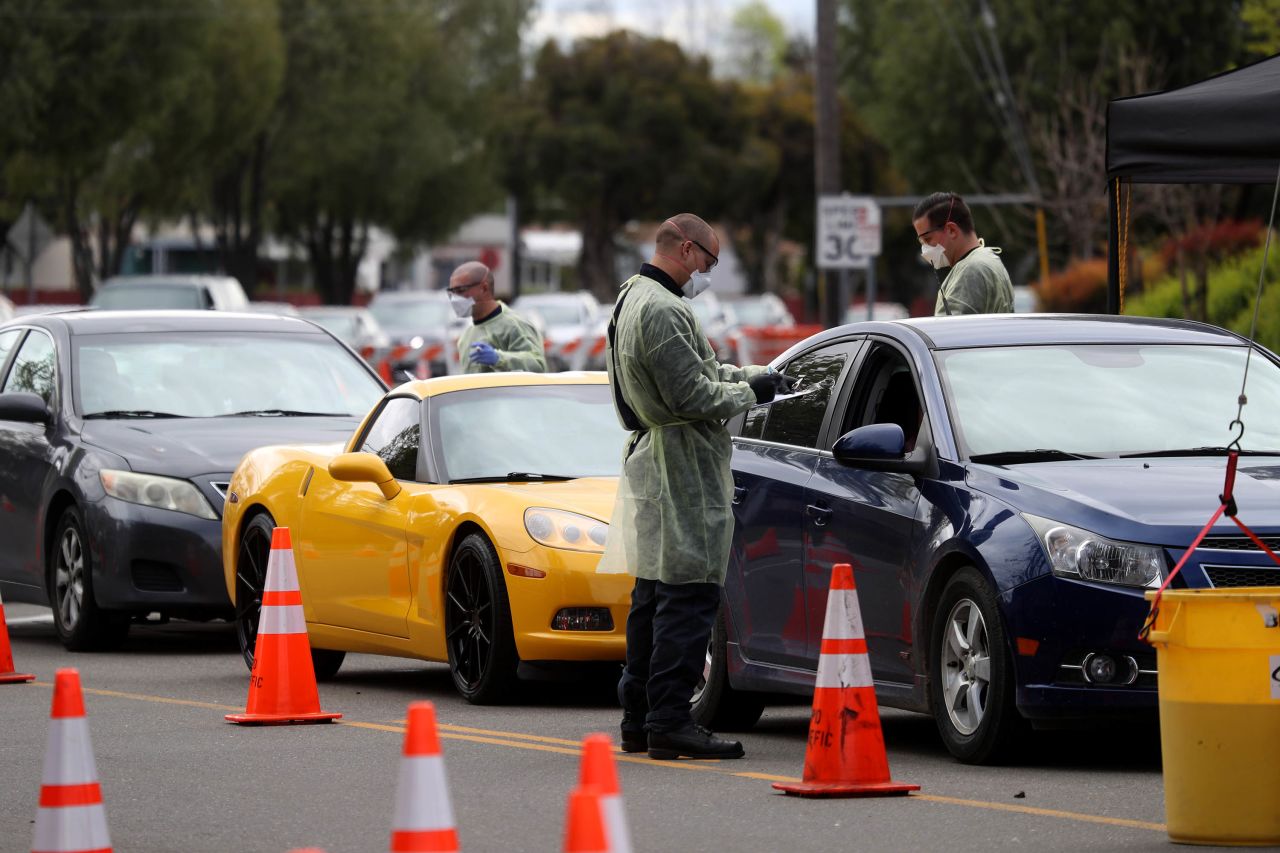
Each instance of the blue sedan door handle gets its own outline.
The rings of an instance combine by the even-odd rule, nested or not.
[[[747,492],[747,487],[735,485],[733,491],[732,503],[735,505],[740,504]]]
[[[830,508],[812,504],[806,506],[807,513],[813,520],[815,525],[819,527],[825,526],[832,516],[832,511]]]

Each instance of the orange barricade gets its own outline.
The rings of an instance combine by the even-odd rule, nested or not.
[[[743,327],[739,330],[738,341],[738,359],[740,365],[755,364],[767,364],[795,344],[825,329],[821,324],[804,324],[791,326]]]
[[[0,683],[18,683],[31,681],[35,678],[34,674],[26,673],[19,673],[15,671],[8,634],[6,621],[4,615],[3,603],[0,599]]]

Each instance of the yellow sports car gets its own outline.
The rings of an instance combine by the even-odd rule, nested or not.
[[[385,394],[345,446],[268,446],[245,455],[229,484],[222,531],[225,582],[236,608],[236,631],[246,663],[251,666],[273,526],[290,528],[317,678],[333,677],[348,651],[447,661],[460,694],[475,704],[499,701],[515,683],[520,661],[621,661],[625,656],[625,627],[632,577],[598,573],[626,435],[615,416],[605,373],[501,373],[443,377],[407,383]]]

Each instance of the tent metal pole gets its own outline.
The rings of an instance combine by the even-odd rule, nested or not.
[[[1109,220],[1108,231],[1108,267],[1107,312],[1112,315],[1119,314],[1119,253],[1117,193],[1121,178],[1117,177],[1107,184]]]

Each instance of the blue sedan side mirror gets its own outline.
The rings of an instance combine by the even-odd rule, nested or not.
[[[48,423],[51,418],[51,411],[43,398],[36,394],[27,392],[10,392],[0,394],[0,421],[7,421],[31,423]]]
[[[864,425],[845,434],[833,446],[833,457],[846,466],[871,470],[919,474],[925,472],[928,466],[927,451],[923,448],[916,448],[910,453],[905,453],[905,438],[901,425],[890,423]]]

